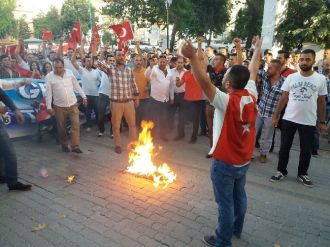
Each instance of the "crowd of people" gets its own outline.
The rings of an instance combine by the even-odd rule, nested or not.
[[[326,106],[330,99],[330,49],[325,49],[323,60],[315,62],[316,53],[310,49],[292,52],[280,50],[275,58],[269,48],[261,54],[262,40],[257,37],[253,40],[252,48],[248,50],[243,47],[240,39],[233,39],[234,47],[230,50],[225,47],[215,48],[210,46],[202,49],[203,38],[198,37],[196,50],[189,41],[185,41],[182,50],[172,52],[168,49],[164,52],[158,49],[148,50],[141,50],[138,43],[130,51],[114,50],[107,44],[96,53],[89,53],[84,50],[85,38],[77,49],[70,48],[64,55],[62,39],[57,52],[47,49],[45,41],[39,54],[24,51],[24,45],[20,39],[13,56],[2,54],[0,58],[0,98],[16,115],[20,122],[24,120],[23,116],[3,90],[28,84],[27,80],[17,85],[6,82],[6,78],[26,77],[44,79],[46,84],[46,104],[48,112],[56,117],[58,137],[63,152],[83,153],[80,147],[80,131],[79,108],[86,116],[85,132],[91,132],[95,123],[98,129],[95,135],[101,138],[105,135],[105,125],[109,119],[110,127],[110,134],[114,139],[114,151],[118,154],[122,153],[121,131],[127,126],[131,142],[135,140],[142,120],[151,120],[155,123],[154,135],[157,140],[165,142],[183,140],[186,134],[185,125],[192,121],[192,129],[189,140],[190,144],[195,144],[199,135],[208,135],[211,149],[205,156],[214,159],[211,174],[216,200],[219,205],[219,213],[221,220],[214,236],[205,236],[204,241],[211,246],[230,246],[232,234],[240,238],[246,210],[245,177],[255,147],[260,149],[259,163],[267,163],[268,153],[274,148],[276,128],[281,130],[279,158],[276,174],[269,179],[273,182],[280,181],[286,177],[289,155],[295,133],[297,129],[300,137],[300,154],[297,180],[309,187],[314,186],[307,174],[311,157],[318,154],[320,133],[325,133],[327,126],[327,117]],[[0,120],[0,154],[6,169],[4,174],[0,174],[0,182],[7,183],[10,190],[29,190],[31,186],[17,182],[17,166],[16,155],[3,124]],[[70,137],[66,130],[68,117],[71,123]],[[171,141],[169,137],[171,132],[175,132],[175,138]]]

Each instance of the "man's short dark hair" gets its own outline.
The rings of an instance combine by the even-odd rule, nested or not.
[[[172,57],[170,60],[171,63],[174,63],[178,61],[178,57]]]
[[[74,49],[70,47],[69,47],[67,51],[71,50],[74,51]]]
[[[273,59],[269,62],[275,64],[277,65],[277,67],[281,68],[281,61],[278,59]]]
[[[312,54],[315,59],[316,55],[316,54],[314,50],[312,49],[306,49],[302,51],[301,54]]]
[[[300,56],[301,52],[300,50],[297,50],[294,52],[297,56],[299,54]]]
[[[270,49],[265,49],[264,53],[264,57],[266,55],[271,55],[272,57],[272,53]]]
[[[62,58],[58,58],[58,57],[54,59],[54,63],[62,63],[63,67],[64,65],[64,60]]]
[[[227,62],[226,61],[226,56],[221,53],[217,53],[216,56],[218,56],[223,63]]]
[[[290,53],[288,51],[284,50],[280,50],[279,49],[278,54],[283,54],[285,59],[288,59],[290,57]]]
[[[124,51],[121,49],[116,49],[114,54],[115,54],[116,56],[119,51],[122,52]]]
[[[2,63],[3,59],[8,58],[9,58],[9,56],[5,54],[4,54],[0,56],[0,60]]]
[[[249,69],[242,65],[233,65],[230,69],[228,73],[228,79],[230,82],[233,89],[239,90],[244,89],[249,79],[250,75]]]

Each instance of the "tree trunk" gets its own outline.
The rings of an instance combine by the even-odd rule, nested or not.
[[[210,33],[209,37],[207,41],[207,45],[210,46],[212,35],[212,31],[210,31]]]
[[[174,49],[175,37],[177,32],[177,28],[176,24],[174,24],[173,29],[171,34],[170,43],[170,50],[172,53]]]

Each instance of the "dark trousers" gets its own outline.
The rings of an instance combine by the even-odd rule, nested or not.
[[[289,155],[292,144],[296,131],[298,130],[299,137],[300,141],[300,155],[299,160],[298,175],[306,175],[309,167],[311,157],[311,153],[313,145],[314,133],[315,126],[304,125],[285,120],[283,118],[281,128],[281,142],[280,146],[278,166],[277,170],[281,172],[285,175],[287,174],[287,167],[289,159]]]
[[[93,96],[87,95],[87,101],[86,118],[86,125],[87,127],[91,127],[92,125],[92,118],[91,120],[92,111],[94,111],[96,120],[98,119],[98,96]]]
[[[149,108],[149,99],[140,99],[139,101],[139,105],[136,109],[136,124],[139,129],[140,129],[142,120],[151,120],[151,118],[150,114],[147,114],[147,112]]]
[[[175,115],[175,114],[178,109],[178,136],[184,136],[184,127],[185,115],[185,111],[186,103],[185,105],[184,94],[186,93],[175,93],[174,96],[174,104],[170,105],[169,108],[169,128],[170,130],[174,129]]]
[[[191,137],[193,140],[197,139],[198,132],[201,115],[202,109],[202,108],[206,106],[204,105],[205,101],[204,100],[201,100],[197,101],[188,101],[189,107],[189,112],[190,112],[193,125],[193,131]]]
[[[206,111],[206,100],[202,100],[201,103],[201,108],[200,119],[201,135],[206,135],[207,133],[207,128]]]
[[[167,136],[168,128],[168,102],[161,102],[156,100],[151,97],[150,100],[150,109],[152,113],[152,121],[153,121],[155,125],[154,127],[154,131],[158,137],[162,138]]]
[[[17,181],[17,160],[16,153],[10,139],[8,134],[2,121],[0,120],[0,161],[4,166],[5,173],[6,179],[8,186],[9,186],[16,183]],[[0,167],[0,176],[2,176],[5,174],[1,174],[4,168]]]
[[[105,132],[105,121],[107,112],[106,111],[107,107],[110,107],[110,101],[109,96],[104,94],[100,93],[98,99],[98,125],[100,134]],[[112,132],[111,117],[111,111],[109,114],[109,120],[111,128],[110,130],[112,134]]]

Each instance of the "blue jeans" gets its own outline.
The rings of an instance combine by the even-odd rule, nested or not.
[[[256,121],[256,140],[259,141],[262,136],[262,132],[263,134],[263,141],[260,146],[260,154],[262,155],[266,155],[268,154],[272,144],[273,139],[274,129],[272,126],[272,118],[270,117],[263,117],[258,114]]]
[[[241,235],[243,227],[245,215],[247,208],[247,199],[245,189],[246,177],[246,173],[250,165],[248,165],[241,167],[236,167],[223,163],[218,160],[214,160],[211,169],[211,177],[215,198],[218,205],[218,226],[215,232],[216,246],[221,247],[228,247],[232,246],[231,240],[233,235]]]
[[[0,160],[4,162],[5,170],[5,175],[8,186],[15,184],[17,181],[17,162],[16,153],[10,139],[8,134],[2,121],[0,119]],[[3,169],[1,167],[0,169],[0,176]]]

